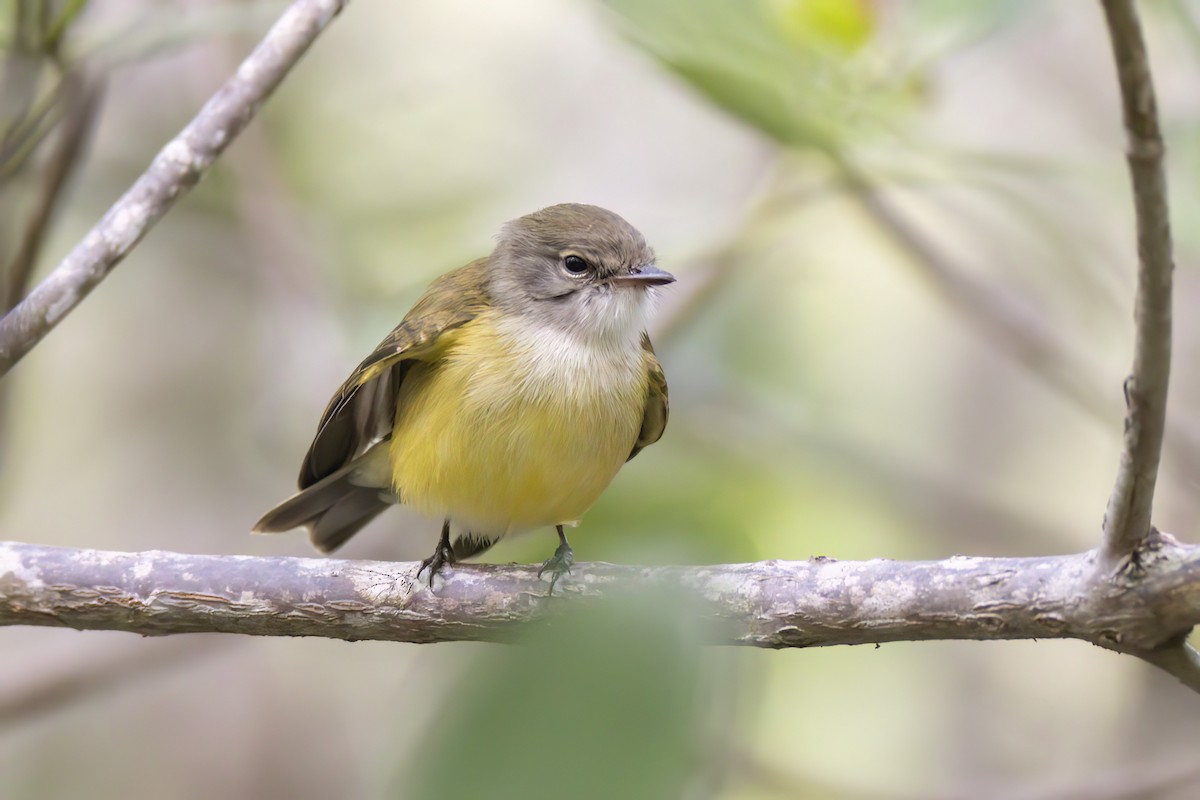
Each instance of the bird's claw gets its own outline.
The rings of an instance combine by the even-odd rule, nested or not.
[[[563,573],[571,574],[571,568],[575,562],[575,558],[572,548],[564,541],[557,547],[553,556],[544,562],[538,572],[539,580],[546,571],[551,573],[551,583],[548,595],[552,595],[554,587]]]
[[[435,576],[447,565],[456,563],[452,548],[447,542],[440,542],[433,554],[422,561],[417,573],[417,579],[427,569],[429,570],[428,585],[432,591]]]

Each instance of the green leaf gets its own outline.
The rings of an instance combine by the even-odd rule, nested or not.
[[[773,5],[781,25],[796,41],[833,47],[845,52],[853,52],[869,41],[875,30],[875,21],[872,5],[862,0],[776,0]]]

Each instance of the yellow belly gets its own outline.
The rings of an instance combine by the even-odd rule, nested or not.
[[[500,535],[515,530],[577,521],[605,489],[628,456],[641,426],[648,382],[640,353],[623,343],[595,343],[585,346],[556,334],[533,335],[484,315],[449,335],[447,347],[438,360],[414,364],[403,382],[390,450],[393,485],[401,501],[435,517],[447,516],[477,533]]]

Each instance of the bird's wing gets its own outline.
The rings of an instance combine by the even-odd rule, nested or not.
[[[331,399],[320,421],[316,435],[303,462],[298,481],[300,489],[304,489],[345,466],[375,444],[390,437],[394,423],[399,389],[408,368],[414,360],[427,360],[438,357],[446,342],[444,334],[474,319],[488,304],[485,279],[486,259],[481,259],[437,279],[400,323],[353,372]]]
[[[647,398],[639,435],[627,460],[636,456],[641,450],[658,441],[664,432],[668,420],[669,406],[667,382],[660,363],[655,354],[648,335],[642,334],[643,358],[649,378]]]

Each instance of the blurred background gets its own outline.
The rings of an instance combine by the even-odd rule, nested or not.
[[[351,3],[199,186],[0,387],[0,538],[72,547],[311,556],[304,533],[251,538],[249,525],[293,489],[295,474],[328,396],[437,275],[487,252],[504,220],[568,200],[611,207],[641,229],[677,277],[652,332],[671,385],[672,419],[664,439],[624,469],[572,538],[580,560],[652,563],[1058,554],[1095,546],[1117,461],[1132,334],[1133,224],[1114,71],[1099,4],[857,0],[525,0],[506,2]],[[201,636],[159,640],[51,629],[0,629],[0,798],[285,797],[1012,798],[1195,797],[1200,790],[1200,699],[1141,663],[1076,642],[928,643],[778,652],[699,647],[668,597],[646,597],[520,647],[396,644]],[[278,2],[0,1],[0,297],[10,304],[59,261],[231,72],[284,6]],[[1167,140],[1177,255],[1177,327],[1168,442],[1156,509],[1158,527],[1194,541],[1200,500],[1200,274],[1200,1],[1141,3]],[[383,515],[338,555],[413,560],[430,553],[439,525],[402,509]],[[551,530],[503,543],[484,560],[542,561],[556,543]]]

